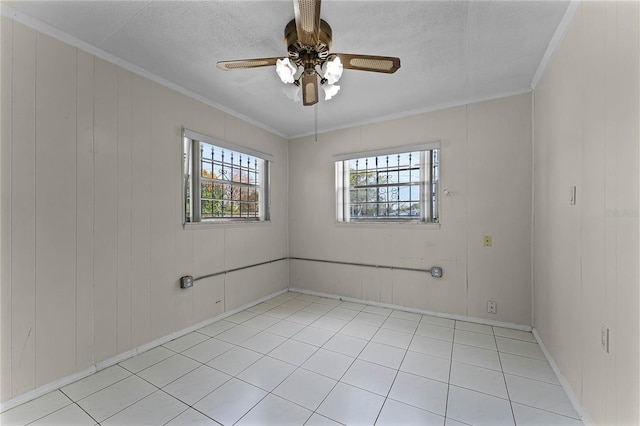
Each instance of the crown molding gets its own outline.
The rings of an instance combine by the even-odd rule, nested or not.
[[[572,21],[581,2],[581,0],[571,0],[563,17],[548,45],[546,50],[531,83],[531,89],[535,90],[544,73],[567,30]]]
[[[40,21],[15,10],[3,3],[0,3],[0,15],[20,23],[42,33],[74,47],[84,51],[161,85],[242,120],[248,123],[285,139],[289,138],[287,135],[276,129],[213,101],[190,90],[178,85],[143,68],[133,64],[101,49],[78,39],[62,31]]]
[[[414,109],[406,111],[353,122],[346,125],[323,129],[318,134],[328,133],[334,131],[364,126],[418,115],[471,104],[499,99],[529,93],[531,93],[531,89],[528,88],[523,90],[519,90],[486,96],[471,97],[458,101],[434,105],[422,108]],[[315,135],[313,131],[289,136],[291,140]]]

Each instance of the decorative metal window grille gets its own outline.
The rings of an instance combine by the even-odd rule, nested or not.
[[[200,142],[200,162],[201,166],[200,185],[201,219],[222,218],[236,218],[255,219],[259,218],[259,180],[258,159],[254,157]]]
[[[347,158],[336,161],[337,205],[337,219],[344,222],[357,221],[407,221],[437,223],[439,219],[438,192],[439,172],[439,147],[391,153],[387,150],[360,154],[363,155],[352,159],[353,155],[342,156]]]
[[[219,220],[236,220],[249,221],[268,220],[267,190],[268,186],[268,161],[256,155],[251,155],[199,140],[184,137],[185,199],[185,222],[195,222]]]

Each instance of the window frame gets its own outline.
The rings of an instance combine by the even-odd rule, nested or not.
[[[182,159],[182,207],[181,207],[183,226],[200,226],[213,224],[254,223],[270,222],[271,197],[270,199],[271,187],[270,170],[274,159],[272,155],[203,134],[186,128],[182,128],[181,149]],[[194,210],[194,206],[201,205],[201,179],[205,179],[201,174],[202,161],[200,148],[201,143],[253,157],[259,161],[258,172],[258,185],[251,185],[258,193],[258,217],[236,217],[202,218],[201,207]],[[237,182],[228,182],[233,186],[246,186]]]
[[[407,145],[384,149],[342,154],[333,156],[335,173],[336,209],[336,222],[342,224],[346,223],[369,224],[407,224],[440,225],[440,183],[439,179],[441,162],[440,161],[440,141],[414,145]],[[420,216],[416,218],[411,216],[383,216],[379,218],[367,217],[359,219],[351,217],[350,204],[350,172],[349,161],[354,160],[364,160],[368,158],[411,153],[412,152],[420,152],[420,201]],[[434,150],[437,150],[438,169],[436,179],[434,183],[434,169],[431,163]],[[410,186],[405,183],[401,183],[396,186]],[[372,189],[381,185],[371,185]],[[431,188],[435,186],[435,191]]]

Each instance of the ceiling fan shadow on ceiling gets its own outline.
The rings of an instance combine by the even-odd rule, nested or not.
[[[318,103],[318,77],[325,96],[325,100],[331,99],[341,87],[336,84],[341,77],[343,69],[347,69],[392,74],[400,68],[400,59],[395,57],[352,54],[330,53],[332,41],[332,30],[328,23],[320,18],[321,0],[293,0],[295,18],[286,25],[284,32],[284,39],[288,57],[276,57],[223,61],[217,62],[217,67],[225,71],[268,66],[275,66],[277,74],[284,83],[293,85],[288,95],[292,100],[299,100],[299,94],[301,90],[303,105],[309,106]]]

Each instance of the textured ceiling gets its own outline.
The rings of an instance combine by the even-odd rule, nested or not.
[[[352,1],[324,0],[321,15],[333,28],[333,52],[396,56],[401,58],[401,68],[393,75],[346,70],[340,82],[341,89],[334,99],[318,103],[319,131],[328,130],[431,109],[530,90],[533,77],[569,3],[564,1]],[[292,1],[40,1],[2,2],[19,14],[58,30],[171,82],[212,102],[288,137],[314,133],[314,107],[305,107],[288,99],[273,67],[225,72],[215,68],[216,61],[261,57],[284,56],[283,29],[293,17]]]

